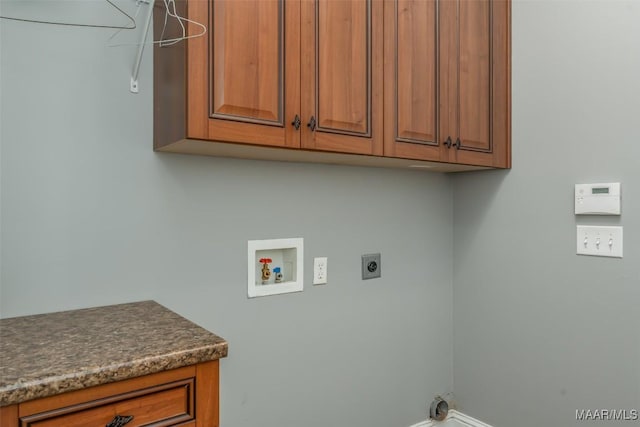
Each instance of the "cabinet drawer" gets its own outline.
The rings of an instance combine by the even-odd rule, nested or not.
[[[52,427],[56,426],[75,427],[104,426],[113,420],[116,415],[133,416],[132,420],[126,424],[127,427],[148,426],[161,427],[174,425],[191,421],[195,419],[194,405],[195,397],[195,378],[188,378],[163,384],[63,407],[26,416],[20,417],[20,427]]]

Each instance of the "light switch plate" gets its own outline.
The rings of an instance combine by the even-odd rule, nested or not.
[[[577,225],[577,237],[576,246],[578,255],[584,255],[623,258],[623,226],[591,226]]]

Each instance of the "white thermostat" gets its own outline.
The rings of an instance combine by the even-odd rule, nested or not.
[[[621,215],[621,196],[620,183],[599,183],[597,184],[575,184],[575,215]]]

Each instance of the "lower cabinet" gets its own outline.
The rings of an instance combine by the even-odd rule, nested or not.
[[[5,427],[64,427],[123,426],[132,427],[152,425],[156,427],[167,426],[218,427],[218,360],[149,375],[61,394],[0,408],[0,426]]]

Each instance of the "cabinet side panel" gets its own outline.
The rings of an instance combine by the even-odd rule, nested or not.
[[[11,406],[0,407],[0,427],[18,427],[18,405],[9,405]]]
[[[494,0],[492,15],[493,22],[492,83],[493,110],[492,125],[493,150],[494,160],[493,166],[511,168],[511,2],[507,0]]]
[[[216,360],[197,365],[196,374],[196,427],[219,427],[219,362]]]
[[[186,134],[186,42],[181,42],[171,46],[161,48],[159,44],[154,44],[154,148],[160,148],[171,143],[184,139]],[[181,35],[177,31],[177,26],[168,26],[163,37],[162,32],[165,14],[164,5],[158,2],[154,7],[154,40],[175,38]],[[181,17],[186,15],[186,0],[177,0],[175,5]]]

